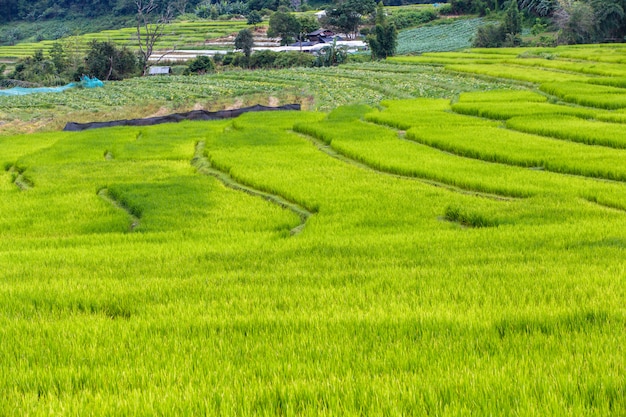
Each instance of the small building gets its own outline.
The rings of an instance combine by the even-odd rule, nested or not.
[[[172,74],[172,72],[171,67],[167,66],[153,66],[149,68],[149,72],[148,75],[168,75]]]
[[[315,31],[311,32],[306,35],[309,41],[315,43],[328,43],[329,38],[332,43],[332,38],[336,35],[333,31],[326,29],[321,28]]]

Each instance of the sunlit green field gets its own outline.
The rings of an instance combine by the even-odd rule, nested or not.
[[[626,415],[626,180],[622,111],[602,104],[587,87],[599,76],[567,68],[567,73],[579,78],[570,90],[542,74],[529,85],[460,77],[468,82],[445,86],[439,69],[424,79],[425,95],[408,79],[423,67],[388,63],[369,67],[334,69],[336,86],[371,77],[367,94],[310,87],[312,95],[339,97],[345,104],[326,111],[253,113],[222,121],[0,136],[0,368],[0,415],[32,415]],[[294,73],[244,73],[241,80],[296,85],[305,84]],[[375,91],[372,73],[386,81]],[[553,58],[543,71],[555,72]]]

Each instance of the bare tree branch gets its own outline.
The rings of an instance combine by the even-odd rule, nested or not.
[[[152,54],[155,43],[162,37],[165,25],[172,19],[172,10],[170,5],[153,23],[150,16],[157,10],[158,6],[155,0],[134,0],[137,7],[137,39],[139,47],[139,51],[143,75],[147,75],[148,62],[149,58]]]

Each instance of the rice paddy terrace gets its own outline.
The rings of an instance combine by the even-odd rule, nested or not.
[[[54,131],[0,136],[0,363],[0,407],[5,415],[145,414],[210,415],[619,415],[626,413],[626,261],[626,172],[624,48],[620,45],[526,50],[477,50],[397,58],[383,64],[327,70],[345,89],[307,85],[313,98],[311,111],[252,113],[230,120],[67,132]],[[304,81],[293,72],[245,72],[240,80],[267,89],[301,89]],[[208,94],[237,74],[192,79]],[[194,90],[181,78],[170,78],[154,89],[187,94]],[[52,108],[95,92],[78,92],[48,97]],[[97,93],[117,92],[124,101],[123,85],[136,92],[141,79]]]

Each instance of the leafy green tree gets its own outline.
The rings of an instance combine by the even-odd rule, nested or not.
[[[376,4],[374,0],[341,0],[332,7],[326,9],[326,16],[323,21],[323,24],[333,28],[346,35],[356,37],[363,17],[371,14],[375,10]]]
[[[517,0],[511,0],[509,5],[506,10],[503,25],[503,30],[505,34],[516,35],[520,35],[522,27],[521,14],[520,16]]]
[[[318,19],[316,17],[308,15],[297,16],[297,19],[300,25],[300,32],[306,34],[314,31],[320,28],[320,24]]]
[[[89,51],[85,60],[86,68],[90,75],[98,78],[102,80],[120,80],[136,74],[138,67],[137,57],[128,49],[124,47],[120,49],[111,41],[100,42],[95,40],[91,42]]]
[[[281,37],[281,45],[286,45],[292,42],[300,34],[300,23],[291,13],[275,12],[270,16],[269,23],[269,27],[267,33],[269,37]]]
[[[316,64],[318,66],[322,66],[326,67],[331,66],[335,66],[345,62],[347,59],[347,51],[345,46],[336,46],[336,40],[333,40],[333,43],[329,45],[322,48],[318,53]]]
[[[68,64],[68,59],[62,44],[56,41],[52,46],[49,52],[50,58],[55,65],[56,69],[60,72],[64,72],[67,68]]]
[[[395,25],[387,21],[382,1],[378,3],[376,11],[376,25],[373,31],[365,38],[371,51],[372,57],[374,59],[384,59],[395,54],[395,52],[397,45],[397,31]]]
[[[502,25],[489,24],[479,27],[473,40],[472,45],[473,47],[484,48],[493,48],[502,46],[505,39],[505,34]]]
[[[519,4],[520,10],[529,13],[527,14],[535,15],[540,17],[544,17],[552,15],[555,11],[559,9],[559,4],[557,0],[522,0]]]
[[[574,44],[593,42],[596,38],[596,20],[594,10],[590,4],[580,1],[575,1],[561,10],[557,16],[560,29],[558,40],[559,43]]]
[[[52,60],[45,58],[42,50],[37,50],[33,56],[19,60],[10,76],[10,78],[36,83],[40,83],[46,85],[62,84],[62,80],[58,77],[58,73]]]
[[[394,24],[385,24],[383,25],[377,24],[372,33],[367,36],[366,41],[371,51],[372,57],[374,59],[384,59],[395,54],[397,43],[397,31]]]
[[[256,28],[258,23],[261,23],[263,19],[261,15],[257,10],[253,10],[248,14],[247,19],[247,24],[250,25],[254,25],[256,30]]]
[[[626,33],[626,5],[624,0],[590,0],[590,4],[594,10],[595,28],[598,40],[623,40]]]
[[[248,29],[243,29],[237,33],[234,44],[236,49],[241,49],[245,56],[247,61],[249,60],[254,44],[254,40],[252,32]]]
[[[189,62],[188,66],[184,72],[185,75],[198,74],[202,74],[211,73],[215,71],[215,66],[213,61],[207,56],[202,56],[197,57],[193,60]]]
[[[5,30],[4,30],[2,34],[2,42],[9,45],[15,45],[21,38],[22,40],[22,35],[21,31],[17,28],[10,28]]]

